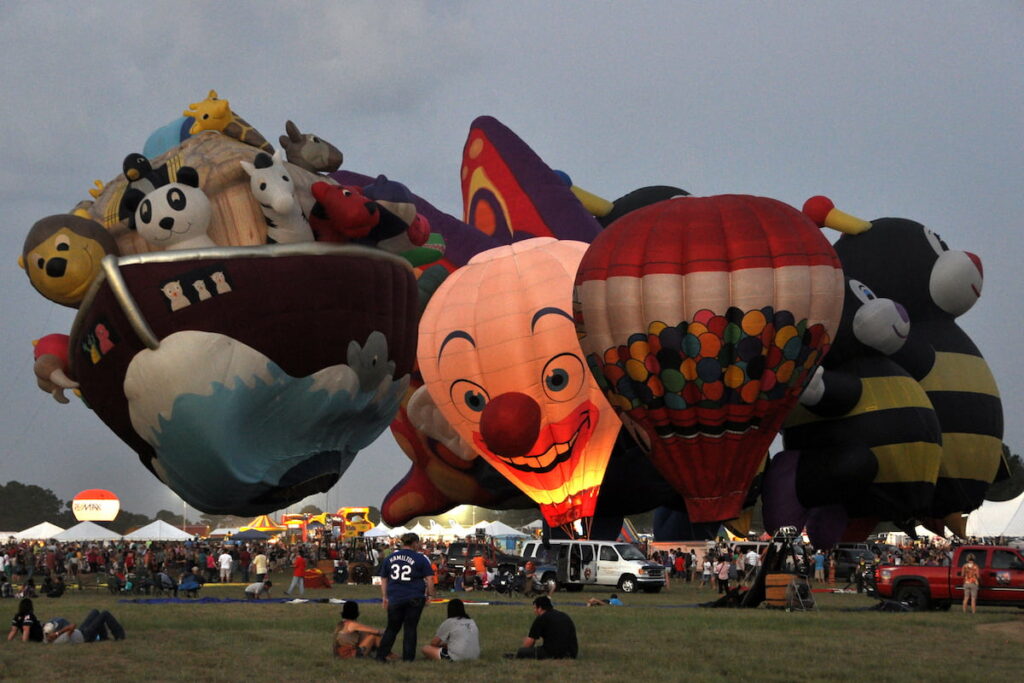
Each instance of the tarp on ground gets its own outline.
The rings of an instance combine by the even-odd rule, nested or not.
[[[106,541],[120,540],[122,536],[91,521],[84,521],[72,527],[53,536],[54,540],[65,542]]]
[[[157,520],[124,536],[124,540],[131,541],[186,541],[191,539],[190,535],[178,528],[162,520]]]
[[[982,537],[1005,536],[1019,536],[1024,535],[1024,492],[1017,497],[1008,501],[998,502],[986,501],[969,515],[966,529],[968,536]]]
[[[19,532],[13,534],[17,540],[50,540],[65,530],[63,528],[49,522],[42,522]],[[3,538],[7,538],[6,534]]]

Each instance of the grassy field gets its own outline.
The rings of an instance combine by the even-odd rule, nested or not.
[[[973,618],[958,611],[905,614],[847,611],[873,604],[865,596],[816,594],[819,609],[811,613],[758,610],[699,609],[691,606],[712,598],[712,592],[674,583],[669,593],[625,595],[623,608],[585,608],[582,602],[591,595],[606,598],[609,593],[556,593],[555,604],[575,619],[581,644],[581,658],[573,662],[521,662],[504,660],[501,654],[516,649],[534,617],[527,599],[512,600],[517,604],[468,607],[481,632],[483,658],[475,663],[439,663],[423,661],[382,665],[366,660],[337,661],[329,653],[330,635],[341,606],[329,604],[134,604],[100,590],[74,591],[58,600],[36,599],[36,614],[43,620],[59,615],[79,622],[90,608],[110,609],[127,629],[127,640],[64,647],[5,641],[0,644],[0,678],[12,680],[76,680],[314,681],[337,677],[359,681],[487,681],[491,683],[558,678],[564,681],[681,680],[870,680],[875,681],[1018,680],[1024,660],[1024,609],[983,607]],[[378,588],[337,586],[330,590],[306,591],[310,598],[379,598]],[[424,611],[419,630],[419,645],[426,643],[446,614],[444,605],[431,605]],[[239,597],[243,587],[210,585],[203,590],[204,597]],[[384,614],[379,604],[362,604],[362,621],[384,626]],[[511,600],[488,593],[470,593],[466,598]],[[287,583],[284,576],[275,578],[275,596]],[[13,616],[16,600],[0,603]]]

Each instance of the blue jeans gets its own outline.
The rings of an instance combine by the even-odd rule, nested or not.
[[[297,585],[298,586],[300,594],[304,595],[304,577],[297,576],[293,576],[289,588],[284,592],[290,595]]]
[[[378,660],[384,661],[389,654],[397,637],[398,631],[404,629],[402,660],[407,661],[414,661],[416,652],[417,634],[418,623],[425,604],[425,599],[421,597],[396,604],[389,603],[388,610],[388,623],[377,652]]]
[[[84,642],[88,643],[97,640],[106,640],[111,636],[117,640],[123,640],[125,636],[124,629],[110,613],[105,610],[101,612],[94,609],[90,611],[86,618],[78,628],[82,633]]]

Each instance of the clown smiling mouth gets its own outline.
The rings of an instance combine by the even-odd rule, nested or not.
[[[508,466],[519,471],[540,474],[549,472],[561,463],[568,461],[572,457],[574,447],[584,429],[590,425],[589,416],[584,416],[583,420],[568,441],[552,444],[545,452],[535,455],[531,454],[509,458],[502,456],[497,456]]]

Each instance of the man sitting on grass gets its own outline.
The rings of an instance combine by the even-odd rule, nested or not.
[[[533,603],[536,616],[528,635],[523,641],[523,646],[518,649],[516,653],[504,655],[507,658],[550,659],[576,658],[578,654],[578,645],[575,626],[571,618],[566,614],[554,609],[550,597],[542,596],[535,599]],[[537,645],[538,640],[544,641],[541,645]]]
[[[249,584],[245,589],[245,595],[247,599],[260,599],[264,594],[268,600],[270,597],[270,588],[272,587],[272,583],[269,579],[265,581],[259,581]]]

